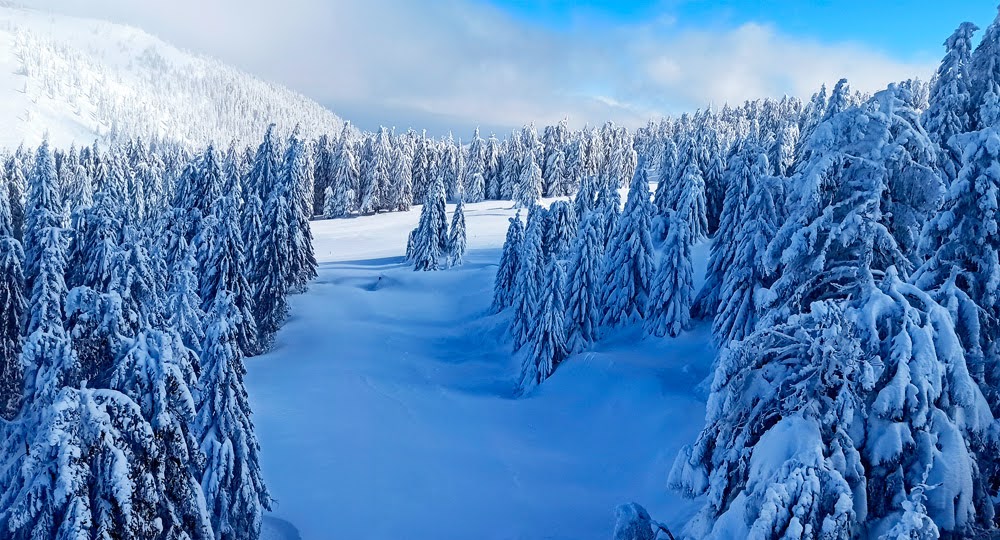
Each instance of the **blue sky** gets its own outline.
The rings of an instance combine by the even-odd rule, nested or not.
[[[583,24],[596,27],[622,25],[662,16],[673,17],[680,28],[732,28],[748,22],[768,23],[787,35],[816,39],[827,43],[844,42],[858,42],[902,59],[941,56],[943,40],[963,21],[970,20],[984,27],[997,15],[995,0],[751,0],[636,0],[626,1],[602,0],[479,0],[491,4],[527,21],[557,29]]]

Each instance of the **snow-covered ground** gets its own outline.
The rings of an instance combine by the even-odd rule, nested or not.
[[[261,444],[264,474],[277,504],[271,520],[266,528],[271,538],[295,538],[294,525],[302,539],[397,540],[541,539],[604,540],[611,538],[615,505],[633,500],[646,506],[654,518],[678,526],[695,507],[666,488],[666,474],[680,446],[693,441],[704,420],[704,404],[697,387],[707,376],[713,354],[705,327],[674,340],[645,338],[640,329],[611,336],[591,352],[572,357],[529,399],[512,399],[516,368],[505,333],[507,317],[488,315],[495,268],[506,231],[510,203],[486,202],[467,207],[470,255],[464,266],[441,272],[417,273],[401,262],[406,239],[419,217],[419,206],[410,212],[312,223],[321,272],[308,293],[293,299],[291,317],[271,354],[249,360],[247,382]],[[696,270],[701,275],[706,251],[700,248]]]

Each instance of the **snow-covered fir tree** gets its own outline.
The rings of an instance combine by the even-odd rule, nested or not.
[[[464,189],[463,200],[472,203],[480,202],[487,197],[486,187],[487,169],[487,143],[480,136],[479,128],[476,128],[473,139],[469,146],[467,158],[465,164],[463,185]]]
[[[119,391],[133,400],[152,429],[159,458],[146,465],[149,474],[155,478],[154,512],[158,519],[157,526],[164,538],[185,538],[209,540],[213,538],[212,526],[197,474],[204,465],[194,427],[196,404],[192,389],[197,383],[195,368],[190,362],[191,354],[181,343],[180,336],[147,328],[125,342],[109,381],[112,389]]]
[[[524,231],[519,212],[514,217],[509,219],[509,224],[495,280],[492,307],[493,313],[498,313],[512,306],[514,301],[514,294],[516,279],[519,274],[520,260],[524,238]]]
[[[946,55],[938,69],[931,91],[929,108],[923,113],[922,123],[931,139],[939,147],[938,166],[950,182],[955,179],[961,166],[962,150],[952,145],[952,136],[970,131],[974,120],[972,113],[971,77],[970,73],[973,35],[979,28],[972,23],[965,22],[945,41]]]
[[[765,257],[769,243],[774,239],[780,220],[776,194],[781,191],[780,179],[772,177],[757,177],[747,202],[743,220],[736,228],[731,265],[725,269],[720,287],[720,304],[713,322],[713,334],[717,344],[725,346],[734,341],[740,341],[754,330],[766,303],[766,290],[774,280],[765,270]]]
[[[414,234],[412,258],[415,270],[437,270],[447,267],[448,263],[449,245],[446,210],[446,198],[443,178],[439,177],[427,192],[427,198],[422,208],[419,224]]]
[[[706,278],[693,306],[692,315],[699,319],[713,318],[716,314],[720,303],[722,286],[726,272],[736,263],[736,234],[744,220],[749,217],[745,212],[748,196],[758,178],[767,173],[766,166],[766,157],[761,159],[760,149],[752,142],[744,141],[731,158],[724,178],[725,194],[719,226],[713,239]]]
[[[202,349],[201,400],[197,413],[197,436],[201,451],[206,457],[201,479],[201,486],[216,539],[227,540],[254,540],[260,536],[263,511],[271,509],[271,498],[261,475],[259,459],[260,450],[253,426],[250,407],[244,383],[245,368],[238,340],[241,315],[230,294],[223,292],[217,296],[208,316],[205,342]]]
[[[522,395],[528,394],[538,385],[551,376],[567,354],[565,327],[565,305],[564,300],[566,277],[562,265],[551,257],[543,272],[546,278],[533,318],[534,324],[527,328],[528,335],[521,350],[523,357],[518,392]]]
[[[206,313],[214,303],[216,297],[224,291],[229,293],[233,302],[240,314],[238,343],[244,356],[252,356],[261,352],[257,339],[257,328],[254,316],[254,296],[245,274],[243,241],[239,229],[239,223],[235,202],[230,195],[222,198],[216,206],[213,216],[213,243],[204,255],[200,266],[201,272],[199,296],[201,300],[201,310]]]
[[[549,221],[545,232],[544,245],[549,255],[559,260],[564,260],[568,258],[575,238],[578,231],[578,223],[573,207],[566,201],[554,201],[549,208]]]
[[[529,208],[537,202],[542,196],[542,172],[530,151],[523,151],[519,168],[520,172],[513,195],[517,208]]]
[[[464,203],[459,200],[454,213],[449,230],[447,258],[449,266],[462,265],[464,258],[467,246],[466,223],[464,211]]]
[[[24,286],[23,263],[24,255],[20,243],[12,237],[6,201],[0,198],[0,417],[11,420],[15,417],[20,407],[22,390],[23,370],[20,362],[22,321],[25,315],[26,301]]]
[[[653,274],[653,248],[650,234],[653,209],[650,197],[645,167],[638,167],[631,183],[625,208],[617,222],[605,255],[602,291],[602,325],[613,327],[645,318]]]
[[[35,155],[34,167],[27,183],[28,189],[27,204],[24,210],[24,250],[25,254],[24,271],[27,289],[31,289],[35,278],[39,273],[40,258],[42,250],[40,237],[48,234],[47,229],[61,226],[61,211],[58,195],[58,181],[51,149],[47,137],[42,143]]]
[[[351,139],[349,123],[344,128],[339,140],[335,157],[335,167],[330,185],[332,192],[332,199],[327,198],[324,207],[324,215],[329,218],[345,217],[355,210],[354,206],[356,197],[356,186],[360,185],[360,170]]]
[[[531,328],[535,323],[534,319],[544,283],[545,257],[543,248],[545,224],[548,218],[546,209],[536,205],[529,209],[524,237],[518,259],[517,273],[514,284],[512,305],[514,312],[511,327],[514,350],[519,350],[526,342],[530,335]]]
[[[582,352],[598,340],[602,306],[601,281],[603,274],[604,247],[602,230],[603,222],[597,214],[589,213],[580,224],[580,230],[575,240],[570,261],[566,298],[566,334],[567,352],[572,353]]]
[[[691,255],[691,234],[686,222],[672,214],[668,216],[667,227],[668,231],[657,269],[653,275],[647,317],[645,323],[646,332],[658,337],[676,337],[689,328],[691,323],[691,307],[694,295],[693,274]]]

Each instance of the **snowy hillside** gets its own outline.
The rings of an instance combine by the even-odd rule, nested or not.
[[[666,489],[667,472],[680,446],[695,436],[704,418],[704,404],[696,389],[709,372],[714,353],[705,327],[674,340],[644,337],[640,327],[608,339],[592,351],[569,358],[555,376],[528,399],[512,399],[519,365],[510,355],[506,316],[487,315],[494,276],[508,222],[511,203],[492,201],[467,206],[470,254],[464,266],[441,272],[415,272],[401,261],[407,232],[417,223],[419,210],[352,219],[312,222],[320,271],[308,294],[293,298],[291,316],[270,354],[248,360],[247,383],[262,448],[263,470],[278,504],[273,514],[297,526],[302,538],[558,539],[593,540],[611,538],[615,505],[632,500],[642,501],[658,519],[680,526],[694,511],[695,504]],[[697,250],[698,275],[703,274],[704,249]]]
[[[144,138],[161,137],[198,145],[213,141],[257,142],[269,122],[276,121],[284,134],[299,122],[307,136],[339,131],[341,120],[322,106],[283,87],[271,84],[211,59],[186,53],[136,28],[94,20],[56,15],[0,4],[0,126],[0,147],[12,147],[24,142],[35,146],[47,130],[54,145],[89,144],[96,139],[111,140],[140,136]]]

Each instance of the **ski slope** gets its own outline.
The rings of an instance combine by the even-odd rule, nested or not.
[[[677,526],[696,508],[666,488],[666,476],[679,447],[693,441],[704,420],[704,402],[696,388],[707,376],[714,353],[705,327],[674,340],[645,338],[640,329],[622,331],[587,353],[572,357],[529,399],[512,399],[518,367],[505,334],[507,315],[488,315],[495,270],[506,231],[510,203],[486,202],[467,206],[470,253],[464,266],[441,272],[415,272],[401,261],[408,232],[417,224],[419,207],[408,212],[312,223],[321,272],[308,293],[293,298],[291,317],[270,354],[248,360],[247,384],[262,449],[262,468],[277,505],[272,516],[294,525],[303,540],[337,539],[436,540],[501,539],[606,540],[612,537],[615,505],[633,500],[646,506],[654,518]],[[705,249],[700,248],[696,272],[703,274]],[[278,539],[283,535],[268,522],[267,533]]]

